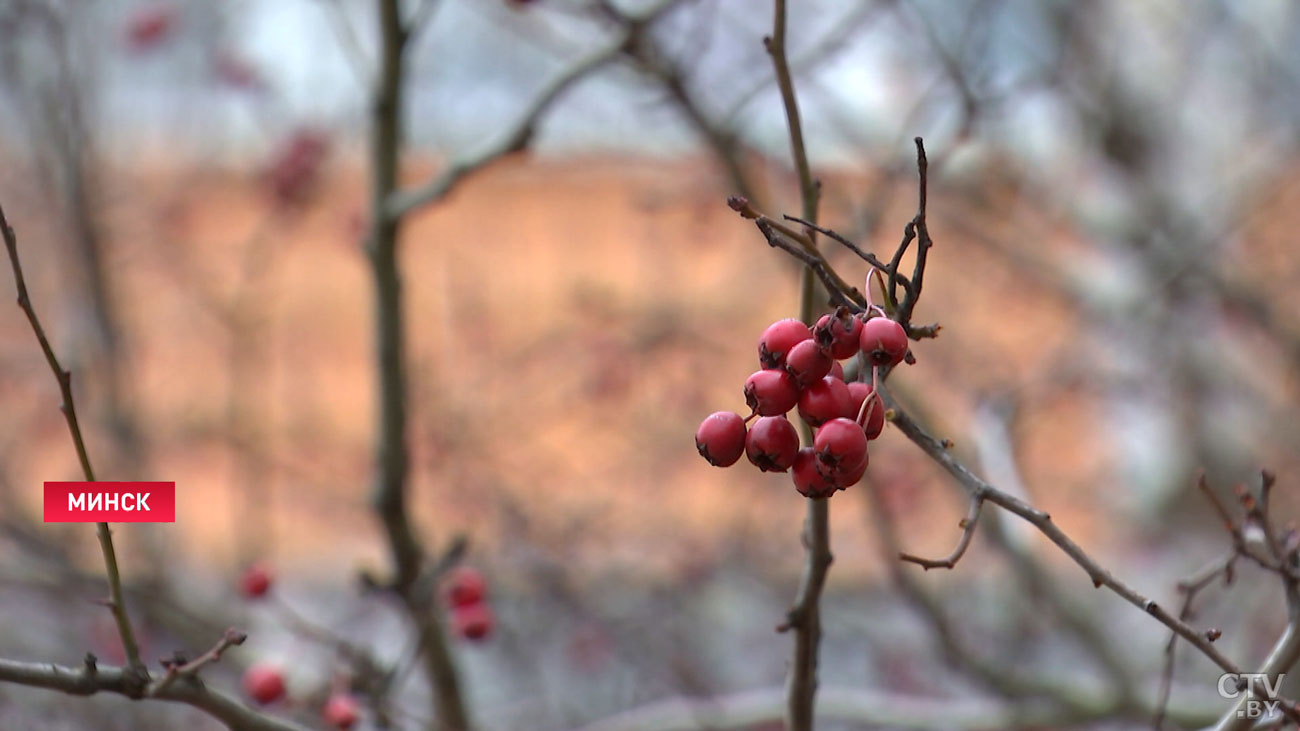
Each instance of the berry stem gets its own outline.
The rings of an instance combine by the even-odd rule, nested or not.
[[[879,368],[873,365],[872,370],[872,391],[864,400],[856,417],[856,422],[865,428],[866,419],[869,415],[869,404],[880,403],[883,410],[883,403],[879,394]]]

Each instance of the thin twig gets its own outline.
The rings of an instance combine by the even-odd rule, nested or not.
[[[785,219],[799,223],[817,232],[827,236],[848,249],[857,256],[881,271],[887,271],[890,267],[878,259],[873,253],[863,250],[850,240],[834,231],[798,217],[785,215]],[[910,291],[910,283],[904,280],[903,284],[906,290]]]
[[[411,190],[395,192],[385,204],[390,215],[399,216],[444,197],[467,175],[508,154],[526,147],[537,123],[557,98],[583,78],[619,57],[631,36],[631,30],[624,30],[620,36],[601,49],[575,62],[540,91],[515,123],[493,143],[481,150],[447,166],[436,176],[426,183]],[[671,3],[663,2],[639,23],[648,22]]]
[[[972,496],[967,515],[959,524],[962,530],[958,543],[949,555],[941,559],[928,559],[900,551],[899,559],[903,561],[917,564],[928,570],[932,568],[943,568],[952,569],[965,553],[970,544],[978,523],[984,499],[981,494],[977,493]]]
[[[1238,556],[1234,551],[1224,559],[1217,560],[1190,578],[1179,583],[1178,590],[1185,596],[1178,617],[1182,621],[1187,622],[1193,618],[1193,603],[1197,595],[1222,575],[1226,584],[1230,583],[1234,574],[1233,568]],[[1172,691],[1176,647],[1178,635],[1172,632],[1165,648],[1165,657],[1156,704],[1156,712],[1152,725],[1154,731],[1160,731],[1163,727]],[[1211,629],[1206,632],[1207,640],[1214,641],[1220,635],[1219,630]]]
[[[57,381],[62,399],[60,408],[65,418],[85,480],[95,482],[95,477],[79,424],[72,394],[71,373],[63,368],[54,352],[36,313],[28,292],[19,257],[16,234],[0,206],[0,225],[16,284],[18,306],[23,310],[47,362]],[[148,678],[148,672],[140,657],[139,650],[125,605],[120,572],[110,528],[107,523],[97,523],[97,534],[104,561],[109,591],[108,605],[113,615],[122,643],[134,694],[142,693]]]
[[[770,246],[781,249],[802,262],[814,272],[827,289],[831,304],[843,305],[856,312],[864,311],[862,305],[847,296],[839,286],[842,282],[826,260],[791,241],[788,237],[771,227],[767,220],[759,218],[756,222],[757,226],[763,234]]]
[[[233,646],[242,645],[247,639],[246,633],[229,628],[213,647],[197,658],[191,661],[178,660],[174,661],[165,661],[166,671],[164,676],[151,685],[147,693],[150,697],[158,697],[178,679],[195,677],[200,670],[207,665],[219,661],[226,650]]]
[[[942,443],[923,429],[895,401],[886,389],[882,387],[881,394],[890,410],[892,423],[931,458],[942,467],[971,495],[982,495],[984,499],[1022,518],[1034,526],[1085,571],[1096,587],[1105,586],[1125,600],[1147,613],[1185,639],[1227,673],[1241,673],[1241,669],[1214,646],[1204,634],[1172,615],[1156,602],[1141,594],[1103,567],[1052,521],[1050,515],[1009,494],[1001,491],[978,477],[956,459]]]
[[[929,234],[926,218],[928,191],[928,162],[922,138],[917,136],[914,140],[917,150],[917,163],[919,179],[918,188],[918,210],[913,220],[909,223],[904,236],[904,242],[897,251],[891,265],[894,275],[890,283],[891,297],[895,296],[894,284],[898,277],[897,268],[910,237],[914,233],[917,243],[917,250],[911,278],[911,291],[906,293],[895,318],[906,326],[910,322],[912,313],[921,294],[928,252],[933,243]]]

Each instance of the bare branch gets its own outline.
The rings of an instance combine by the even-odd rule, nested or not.
[[[832,558],[830,549],[828,499],[808,499],[804,530],[806,559],[795,601],[787,616],[785,626],[795,630],[792,662],[787,682],[786,726],[794,731],[810,731],[813,726],[813,710],[818,681],[817,674],[820,637],[820,599]],[[774,0],[773,34],[763,40],[771,58],[785,113],[792,155],[799,180],[803,219],[816,221],[821,186],[812,177],[804,142],[798,105],[786,55],[786,0]],[[816,311],[814,268],[805,266],[801,279],[800,318],[810,325]],[[803,442],[812,442],[811,429],[805,424],[801,424]],[[814,242],[809,241],[809,253],[821,257]]]
[[[139,697],[133,671],[128,668],[98,665],[94,657],[88,655],[82,667],[76,668],[49,663],[31,663],[0,659],[0,681],[62,692],[70,695],[87,696],[102,693],[111,693],[133,698]],[[195,678],[187,678],[160,688],[154,697],[159,700],[182,703],[200,709],[233,729],[244,731],[306,731],[305,727],[259,713],[234,696],[210,689]]]
[[[415,590],[426,560],[425,550],[414,527],[407,507],[409,455],[407,421],[407,392],[404,313],[397,248],[402,214],[388,208],[398,189],[398,173],[402,152],[401,122],[404,99],[404,56],[406,41],[399,0],[377,0],[381,55],[379,75],[373,92],[370,147],[372,175],[370,194],[372,211],[367,247],[374,283],[376,340],[375,349],[379,414],[375,446],[376,474],[372,498],[374,509],[382,525],[393,567],[389,587],[401,600],[414,629],[440,728],[461,731],[471,727],[458,673],[435,607]]]
[[[895,426],[944,469],[972,496],[980,496],[1032,524],[1086,572],[1096,588],[1105,586],[1125,600],[1147,613],[1182,637],[1227,673],[1241,673],[1241,669],[1214,646],[1202,631],[1197,630],[1175,617],[1154,601],[1141,594],[1106,570],[1052,521],[1049,515],[983,481],[957,460],[941,442],[921,428],[894,400],[882,385],[881,394],[892,413],[891,419]]]
[[[500,138],[485,148],[462,159],[450,163],[435,177],[423,185],[411,190],[394,192],[386,202],[385,208],[389,216],[398,217],[446,196],[466,177],[502,157],[526,147],[538,121],[560,95],[591,73],[604,66],[619,56],[628,36],[625,34],[613,43],[575,63],[541,90],[521,116]]]
[[[0,206],[0,231],[3,235],[17,289],[17,303],[25,314],[47,362],[57,381],[62,399],[61,406],[85,479],[94,482],[95,477],[78,421],[72,394],[71,373],[63,368],[53,350],[36,313],[28,292],[19,257],[16,234]],[[119,566],[110,528],[107,523],[97,523],[97,534],[104,561],[109,591],[108,605],[114,618],[123,646],[133,690],[139,696],[148,680],[148,672],[140,658],[139,650],[125,605]]]
[[[1093,720],[1113,721],[1117,715],[1140,717],[1148,712],[1149,708],[1124,709],[1079,687],[1079,708],[1066,708],[1029,704],[1014,705],[994,700],[962,698],[945,698],[938,702],[932,697],[920,697],[839,686],[822,688],[818,715],[820,719],[845,723],[857,727],[913,729],[919,731],[958,728],[1004,729],[1013,728],[1059,728],[1072,727]],[[653,702],[583,726],[580,731],[689,731],[697,729],[747,729],[779,722],[783,699],[780,689],[770,688],[706,698],[674,698]],[[1189,727],[1203,726],[1214,718],[1216,706],[1189,704],[1174,711],[1179,723]]]
[[[932,560],[906,553],[899,553],[900,560],[917,564],[923,567],[927,571],[932,568],[943,568],[952,569],[965,553],[970,544],[978,523],[984,499],[982,495],[977,493],[972,496],[967,515],[959,524],[962,529],[962,533],[956,546],[948,556],[942,559]]]

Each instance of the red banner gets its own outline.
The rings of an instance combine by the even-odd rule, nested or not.
[[[175,522],[175,482],[64,482],[46,481],[44,485],[44,522]]]

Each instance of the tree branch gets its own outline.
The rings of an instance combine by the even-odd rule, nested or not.
[[[0,681],[62,692],[70,695],[87,696],[103,693],[119,694],[131,698],[139,698],[133,671],[128,668],[98,665],[94,657],[89,654],[82,667],[78,668],[49,663],[32,663],[0,659]],[[210,689],[195,677],[187,677],[160,687],[153,697],[159,700],[181,703],[200,709],[237,731],[306,731],[305,727],[259,713],[234,696]]]
[[[1238,674],[1243,671],[1215,647],[1205,633],[1197,630],[1172,615],[1157,603],[1141,594],[1106,570],[1056,525],[1049,515],[983,481],[953,457],[940,441],[921,428],[894,400],[888,390],[882,386],[881,394],[892,413],[891,419],[895,426],[952,476],[971,496],[991,502],[1031,523],[1086,572],[1096,588],[1105,586],[1133,605],[1149,614],[1195,647],[1224,671]]]
[[[813,728],[814,704],[818,681],[817,671],[820,637],[820,599],[832,558],[830,548],[828,499],[808,499],[804,530],[806,559],[795,601],[787,616],[785,627],[795,630],[792,662],[787,681],[786,725],[794,731],[809,731]],[[820,190],[809,166],[797,101],[786,55],[786,0],[774,0],[773,34],[763,40],[772,61],[785,113],[792,154],[799,181],[802,219],[816,222]],[[811,325],[815,314],[815,283],[813,267],[804,266],[801,278],[800,319]],[[812,443],[812,432],[806,424],[800,423],[804,444]],[[816,243],[810,241],[810,253],[817,252]]]
[[[60,408],[65,418],[85,479],[94,482],[95,477],[79,424],[72,394],[71,373],[62,367],[48,339],[36,313],[28,292],[19,257],[16,234],[0,206],[0,231],[3,235],[17,289],[17,303],[24,312],[46,360],[58,383],[62,401]],[[104,561],[109,591],[108,604],[122,641],[132,688],[137,698],[148,681],[148,672],[140,657],[139,650],[125,605],[121,577],[111,532],[108,523],[97,523],[97,535]]]
[[[517,121],[496,141],[479,151],[449,164],[436,176],[423,185],[408,191],[395,191],[384,204],[389,216],[398,217],[446,196],[466,177],[502,157],[526,147],[540,118],[560,95],[588,75],[619,56],[628,37],[626,33],[613,43],[577,62],[544,87]]]
[[[958,524],[962,529],[962,533],[956,546],[948,556],[937,560],[927,559],[901,551],[898,557],[902,561],[918,564],[927,571],[932,568],[943,568],[952,569],[964,554],[969,546],[977,526],[984,500],[983,496],[977,494],[972,496],[967,516]]]
[[[402,143],[401,116],[403,107],[405,32],[399,0],[377,0],[378,21],[381,37],[380,71],[373,98],[370,136],[372,173],[371,190],[371,220],[367,246],[374,281],[376,346],[379,410],[376,450],[377,473],[372,500],[387,539],[394,572],[389,586],[402,601],[415,630],[441,729],[460,731],[471,727],[458,675],[436,608],[416,589],[425,561],[425,551],[413,528],[407,508],[409,454],[407,440],[407,393],[404,316],[397,251],[402,213],[389,208],[397,188]]]

